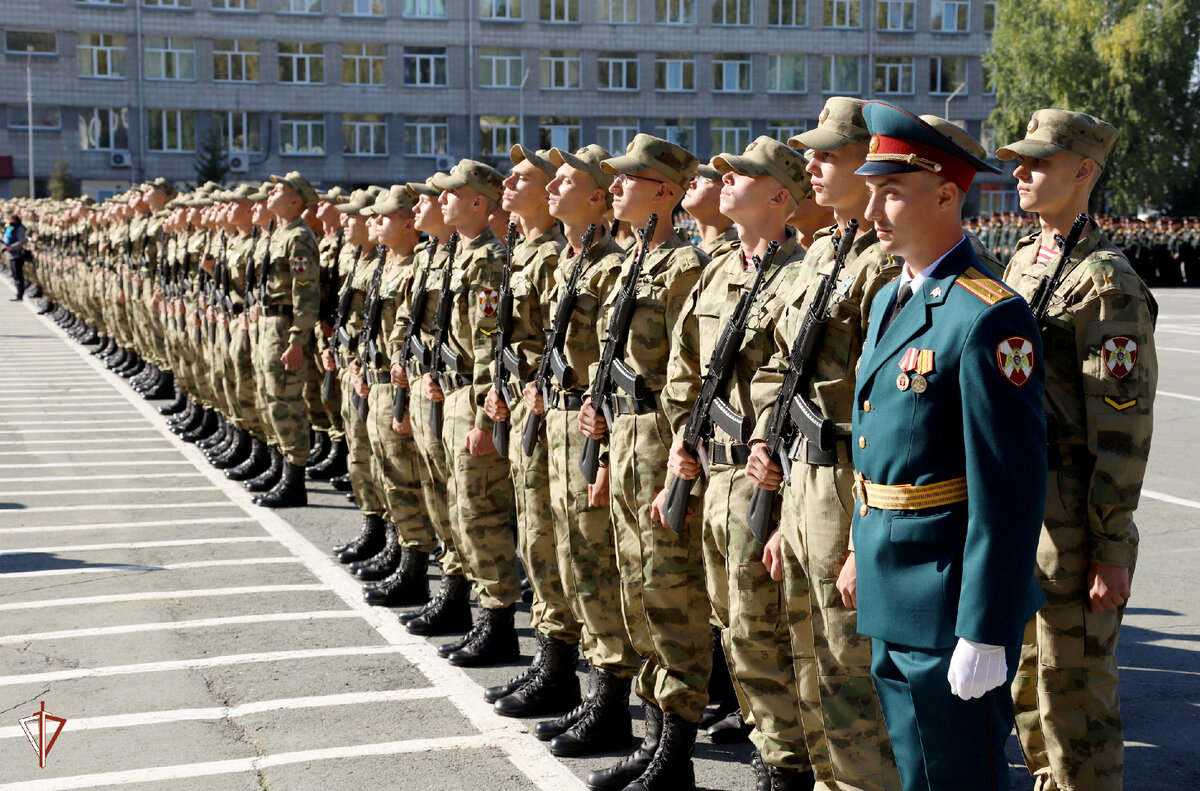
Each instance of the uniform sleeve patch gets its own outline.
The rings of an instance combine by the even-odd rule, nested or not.
[[[1034,348],[1031,340],[1018,336],[1014,336],[1006,339],[997,345],[997,361],[1002,374],[1013,384],[1020,387],[1027,383],[1031,377],[1034,363]]]
[[[1138,345],[1135,339],[1129,336],[1112,336],[1105,339],[1102,346],[1103,361],[1106,369],[1116,380],[1123,380],[1132,374],[1135,368],[1138,354]]]
[[[306,257],[297,255],[291,258],[291,265],[293,270],[297,275],[302,274],[307,270],[308,262]]]
[[[1136,405],[1137,401],[1135,398],[1124,402],[1120,402],[1110,397],[1105,397],[1104,402],[1117,411],[1123,411]]]
[[[489,289],[485,289],[480,291],[477,297],[477,303],[480,310],[484,315],[489,316],[494,315],[498,308],[499,300],[499,293],[495,290]]]

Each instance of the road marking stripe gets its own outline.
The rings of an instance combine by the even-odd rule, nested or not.
[[[324,584],[285,584],[283,585],[272,585],[146,592],[68,598],[0,604],[0,611],[20,611],[61,607],[76,607],[129,602],[247,595],[261,594],[328,591]]]
[[[47,496],[51,495],[62,496],[89,494],[90,495],[99,494],[110,495],[108,494],[150,492],[155,493],[201,491],[213,491],[212,487],[208,486],[184,487],[163,487],[149,486],[137,488],[119,488],[44,490],[4,491],[0,490],[0,497],[19,496]]]
[[[174,547],[220,544],[231,544],[261,542],[274,542],[278,539],[268,536],[238,536],[236,537],[223,537],[135,542],[100,544],[23,548],[0,551],[0,559],[9,556],[33,553],[60,554],[71,552],[79,552],[130,549],[140,549]]]
[[[123,446],[129,441],[137,440],[146,443],[161,442],[161,438],[153,437],[132,437],[126,436],[100,439],[85,439],[59,438],[48,440],[0,440],[0,446],[19,446],[24,447],[36,445],[55,445],[60,447],[73,448],[78,445],[91,445],[102,444],[110,446],[114,452],[125,452],[125,447],[115,447],[118,442]],[[89,435],[102,430],[81,429],[70,433]],[[40,452],[52,452],[50,451],[36,451]]]
[[[145,419],[139,416],[135,418],[125,418],[94,420],[56,420],[54,425],[58,426],[65,425],[89,425],[112,424],[125,424],[130,423],[145,424]],[[0,434],[29,434],[52,433],[64,433],[76,431],[72,429],[59,430],[55,429],[45,429],[38,427],[24,429],[0,430]],[[7,423],[0,423],[1,426]]]
[[[53,400],[32,400],[27,397],[0,397],[0,402],[20,402],[40,406],[48,406],[68,405],[76,403],[85,403],[96,405],[122,404],[123,402],[115,399],[111,400],[104,398],[97,398],[93,396],[82,396],[77,398],[72,397],[66,398],[57,398]]]
[[[5,573],[0,574],[0,580],[8,580],[16,578],[58,576],[86,573],[106,573],[124,571],[165,571],[212,567],[251,565],[264,565],[300,563],[300,559],[293,557],[267,557],[263,558],[245,558],[187,562],[155,566],[124,564],[105,564],[85,566],[74,568]]]
[[[54,525],[6,528],[0,528],[0,535],[18,534],[55,531],[64,532],[89,530],[125,529],[130,528],[224,524],[237,524],[256,521],[249,517],[223,517],[219,518],[210,518],[175,520],[158,520],[139,522],[125,522],[91,523],[68,525]]]
[[[12,513],[22,514],[98,510],[138,510],[153,509],[160,510],[168,508],[172,510],[189,508],[216,507],[236,507],[236,504],[218,500],[201,502],[181,503],[92,504],[60,506],[39,506],[30,508],[10,509],[0,509],[0,516]]]
[[[52,476],[5,478],[0,478],[4,482],[11,482],[18,481],[23,483],[32,482],[111,480],[127,480],[130,475],[89,475],[69,476]],[[204,477],[197,471],[184,471],[176,473],[141,473],[137,474],[137,480],[147,479]]]
[[[85,455],[147,454],[158,453],[175,453],[176,449],[168,446],[159,448],[131,448],[113,447],[101,449],[83,450],[78,450],[71,448],[34,450],[24,451],[0,451],[0,457],[35,455],[40,456],[58,454]]]
[[[1155,346],[1157,351],[1164,351],[1193,354],[1200,354],[1200,350],[1176,347]]]
[[[99,637],[150,632],[208,628],[235,625],[347,619],[360,617],[358,613],[347,610],[257,614],[175,621],[142,623],[0,636],[0,645],[9,645],[33,641]]]
[[[89,468],[102,467],[116,467],[153,465],[157,466],[172,465],[183,465],[194,468],[193,462],[186,460],[143,460],[99,461],[76,461],[65,460],[54,463],[22,464],[0,464],[0,469],[58,468],[76,466],[85,466]],[[0,478],[0,481],[23,480],[20,478]]]
[[[1186,394],[1157,390],[1155,395],[1164,396],[1186,400],[1191,401],[1200,402],[1200,397]]]
[[[128,410],[117,410],[113,409],[103,410],[90,410],[72,409],[70,415],[74,417],[91,414],[102,415],[108,415],[129,414]],[[5,419],[16,417],[49,417],[45,411],[31,412],[11,412],[5,411],[3,415]],[[11,421],[1,424],[4,425],[14,425]]]
[[[1160,492],[1142,489],[1141,494],[1147,497],[1172,504],[1196,509],[1200,509],[1200,502],[1174,496]]]

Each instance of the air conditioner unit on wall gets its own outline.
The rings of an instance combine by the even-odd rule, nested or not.
[[[110,152],[110,166],[116,168],[122,168],[131,167],[132,163],[132,158],[129,150],[114,150]]]
[[[242,173],[249,171],[249,157],[245,154],[234,154],[229,156],[228,161],[229,169],[231,172]]]
[[[438,171],[446,172],[452,169],[455,163],[453,158],[447,155],[439,155],[435,157],[435,169]]]

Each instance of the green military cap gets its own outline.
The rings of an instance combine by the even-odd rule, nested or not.
[[[320,199],[328,202],[337,203],[343,198],[348,197],[349,193],[340,186],[335,186],[326,191],[317,194]]]
[[[302,200],[305,207],[311,207],[318,202],[317,193],[307,180],[297,171],[292,171],[283,176],[271,175],[271,182],[278,184],[284,184],[295,190]]]
[[[787,143],[793,148],[832,151],[857,142],[867,141],[870,137],[862,112],[864,100],[855,98],[838,96],[829,98],[818,117],[817,127],[790,138]]]
[[[365,190],[373,199],[386,190],[385,188],[379,185],[371,185],[365,188]]]
[[[406,185],[395,185],[386,191],[381,193],[371,205],[363,208],[360,212],[361,216],[388,215],[403,209],[410,209],[416,204],[416,196],[407,189]]]
[[[600,164],[607,173],[636,173],[640,171],[651,170],[661,175],[681,188],[685,187],[696,172],[698,160],[694,155],[685,149],[664,139],[640,132],[629,144],[624,155],[605,160]]]
[[[514,144],[510,150],[510,157],[514,165],[518,164],[523,161],[528,161],[545,173],[552,180],[556,174],[556,166],[548,157],[548,150],[532,150],[520,144]]]
[[[175,197],[178,193],[175,187],[164,177],[159,177],[146,183],[143,189],[159,189],[171,197]]]
[[[469,186],[481,195],[495,202],[499,202],[503,187],[503,177],[497,170],[486,164],[475,160],[463,159],[444,177],[434,176],[430,181],[431,185],[443,191],[456,189],[465,186]]]
[[[249,197],[248,199],[256,203],[265,201],[270,192],[273,187],[273,183],[269,180],[263,182],[258,188],[256,192]]]
[[[721,154],[712,160],[713,167],[721,173],[733,172],[748,176],[769,176],[776,179],[794,198],[797,202],[801,202],[812,194],[811,178],[806,169],[806,160],[798,151],[769,136],[761,136],[748,144],[743,155]]]
[[[598,144],[591,144],[570,153],[558,148],[549,149],[548,157],[557,167],[566,164],[577,170],[590,173],[600,188],[606,190],[613,180],[613,175],[602,167],[602,163],[610,158],[609,152]]]
[[[358,214],[373,203],[373,196],[366,189],[362,189],[353,191],[348,200],[337,204],[334,208],[339,212],[345,214]]]
[[[1000,159],[1009,160],[1022,156],[1044,159],[1065,151],[1070,151],[1091,159],[1103,167],[1117,144],[1120,134],[1116,128],[1096,117],[1082,113],[1055,109],[1041,109],[1034,113],[1027,126],[1025,138],[998,149],[997,155]]]
[[[705,178],[716,181],[722,180],[722,172],[715,167],[711,161],[709,163],[702,163],[697,166],[696,175]]]
[[[447,174],[443,172],[438,172],[431,176],[423,182],[417,181],[408,183],[407,187],[416,194],[437,198],[441,191],[431,183],[436,179],[445,178]]]
[[[258,188],[252,185],[246,184],[241,184],[226,193],[226,200],[233,202],[238,202],[250,200],[258,192]]]
[[[95,199],[90,195],[84,195],[78,199],[79,203],[89,207],[95,204]]]
[[[969,189],[976,172],[985,171],[999,174],[999,169],[989,164],[944,131],[933,126],[925,120],[903,109],[882,101],[868,101],[863,108],[863,114],[871,134],[866,162],[855,172],[860,175],[887,175],[924,171],[933,173],[955,184],[965,192]],[[982,146],[974,145],[977,151],[982,152]],[[944,126],[950,123],[936,118]]]

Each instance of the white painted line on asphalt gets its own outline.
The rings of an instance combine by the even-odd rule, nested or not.
[[[359,614],[348,610],[322,611],[258,614],[175,621],[143,623],[9,635],[0,635],[0,645],[9,645],[33,641],[99,637],[125,634],[207,628],[237,625],[346,619],[359,618]]]
[[[73,452],[74,447],[80,445],[106,445],[114,452],[127,452],[126,445],[132,441],[146,443],[163,442],[159,437],[131,437],[127,435],[122,437],[114,437],[99,439],[80,439],[61,437],[49,440],[8,440],[0,441],[0,446],[15,446],[22,447],[47,445],[58,446],[64,452]],[[86,429],[81,429],[69,433],[87,436],[97,432]],[[56,452],[52,447],[45,450],[30,451],[31,453]],[[164,451],[170,448],[157,448]]]
[[[170,446],[159,448],[133,448],[113,447],[101,449],[83,450],[78,450],[71,448],[37,450],[23,451],[0,451],[0,457],[15,456],[56,454],[93,455],[103,454],[108,455],[123,454],[171,453],[175,450]]]
[[[131,423],[144,424],[145,419],[140,416],[133,418],[125,418],[90,420],[56,420],[54,425],[58,426],[65,425],[80,425],[91,426],[105,424],[127,424]],[[9,430],[0,430],[0,434],[29,434],[52,433],[68,433],[76,430],[45,429],[38,427]],[[5,424],[0,421],[0,425]]]
[[[1191,401],[1200,402],[1200,397],[1186,394],[1157,390],[1156,395]]]
[[[86,573],[107,573],[125,571],[167,571],[197,568],[250,565],[265,565],[302,563],[298,557],[266,557],[255,558],[228,559],[186,562],[154,566],[126,564],[105,564],[89,565],[72,568],[63,568],[7,573],[0,574],[0,581],[9,580],[16,578],[62,576]]]
[[[1176,347],[1155,346],[1157,351],[1165,351],[1181,353],[1196,354],[1200,354],[1200,350],[1196,349],[1191,349]]]
[[[1194,329],[1182,327],[1162,326],[1155,327],[1155,334],[1167,333],[1193,336],[1200,335],[1200,329]]]
[[[61,607],[79,607],[106,604],[149,601],[280,593],[309,592],[319,592],[329,590],[322,584],[286,584],[278,585],[251,586],[133,593],[67,598],[0,604],[0,611],[20,611]]]
[[[240,665],[348,656],[353,657],[402,653],[402,647],[391,645],[356,646],[293,650],[230,655],[91,668],[77,668],[39,673],[0,676],[0,686],[32,685],[87,678],[133,675]]]
[[[480,749],[491,746],[488,734],[479,734],[398,741],[309,750],[255,757],[73,776],[14,783],[0,786],[4,791],[58,791],[151,782],[160,783],[171,780],[259,771],[266,768],[319,761],[466,749]]]
[[[16,417],[27,418],[44,418],[52,417],[46,411],[30,412],[6,412],[2,413],[5,421],[0,423],[0,425],[19,425],[7,419]],[[70,417],[78,417],[82,415],[92,414],[101,415],[109,415],[130,414],[125,410],[102,410],[100,411],[71,409],[69,413]]]
[[[0,480],[6,482],[19,481],[23,483],[28,482],[79,481],[122,480],[128,480],[129,475],[84,475],[82,476],[44,476],[38,477],[4,478]],[[204,477],[196,471],[183,471],[176,473],[137,473],[137,480],[148,479]]]
[[[149,492],[155,493],[170,492],[213,491],[212,487],[208,486],[186,487],[163,487],[150,486],[137,488],[116,488],[45,490],[6,491],[0,490],[0,497],[13,496],[42,496],[53,495],[57,496],[91,494],[106,494]]]
[[[153,725],[191,721],[218,720],[243,717],[275,711],[400,702],[439,698],[443,695],[439,689],[427,687],[290,698],[268,700],[223,707],[165,710],[72,719],[64,730],[72,732]],[[0,727],[0,740],[24,737],[24,732],[20,726]]]
[[[158,520],[139,522],[84,523],[80,524],[36,526],[5,528],[0,528],[0,535],[17,534],[36,532],[40,533],[53,531],[60,532],[173,526],[183,526],[244,523],[255,521],[248,517],[221,517],[219,518],[209,518],[174,520]]]
[[[0,509],[0,515],[57,512],[100,510],[98,511],[121,510],[169,509],[174,510],[192,508],[225,507],[236,507],[236,504],[219,500],[183,503],[147,503],[125,504],[92,504],[57,506],[41,506],[29,508],[11,509]]]
[[[58,398],[49,401],[24,397],[0,397],[0,402],[20,402],[43,407],[60,406],[67,406],[77,403],[86,403],[94,405],[116,405],[124,402],[115,399],[99,398],[92,396],[83,396],[76,398]]]
[[[1196,509],[1200,509],[1200,502],[1178,497],[1155,491],[1142,489],[1141,494],[1152,499],[1158,500],[1172,504]]]
[[[119,461],[81,461],[77,462],[65,461],[54,463],[22,464],[0,464],[0,469],[57,468],[72,466],[85,466],[89,468],[102,467],[116,467],[154,465],[158,466],[169,465],[185,465],[189,467],[194,467],[192,461],[182,460],[123,460]],[[23,480],[20,478],[0,478],[0,481]]]
[[[1177,669],[1136,667],[1130,667],[1122,666],[1118,669],[1122,672],[1130,671],[1156,673],[1173,674],[1193,676],[1200,677],[1200,671],[1193,671]]]
[[[0,550],[0,558],[27,553],[58,553],[114,550],[159,548],[206,545],[275,542],[275,538],[268,536],[250,536],[248,537],[223,537],[119,543],[23,548],[8,550]]]

